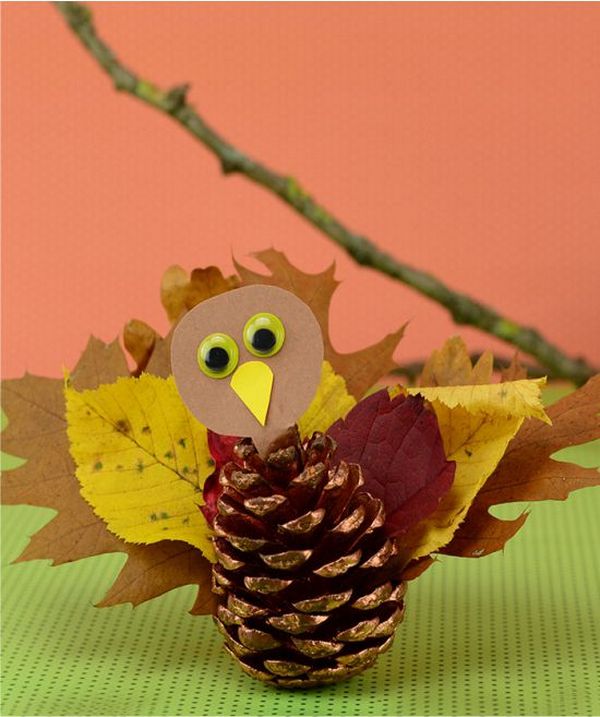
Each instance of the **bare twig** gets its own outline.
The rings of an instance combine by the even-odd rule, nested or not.
[[[279,174],[241,152],[222,137],[205,122],[187,100],[188,84],[178,85],[169,90],[163,90],[136,75],[119,61],[111,50],[97,34],[89,7],[76,2],[57,2],[56,6],[85,47],[112,79],[117,90],[126,92],[173,118],[217,157],[225,174],[239,173],[276,195],[314,226],[343,248],[359,264],[372,268],[409,286],[445,307],[457,324],[472,325],[515,346],[532,356],[554,376],[569,379],[580,385],[598,371],[582,358],[569,357],[543,337],[535,329],[522,326],[464,294],[451,289],[434,276],[404,264],[379,249],[367,238],[351,231],[311,197],[293,177]]]

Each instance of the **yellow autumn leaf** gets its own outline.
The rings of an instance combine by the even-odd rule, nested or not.
[[[535,417],[547,423],[551,422],[545,412],[540,399],[541,389],[546,382],[546,378],[526,379],[494,384],[454,386],[420,387],[406,388],[407,393],[414,395],[418,393],[432,403],[438,401],[450,408],[461,406],[471,413],[485,413],[497,416],[501,415],[506,416]]]
[[[435,552],[448,543],[467,512],[476,495],[496,467],[525,418],[533,417],[550,423],[541,403],[540,390],[544,379],[507,382],[502,384],[403,389],[409,394],[422,394],[431,404],[437,416],[447,458],[456,462],[455,478],[451,489],[442,499],[437,510],[398,540],[409,557],[416,558]]]
[[[105,521],[112,532],[127,542],[149,544],[167,539],[184,541],[200,549],[209,559],[214,560],[209,528],[198,506],[203,505],[202,488],[214,465],[208,449],[206,430],[188,411],[178,393],[172,377],[166,379],[143,373],[139,378],[125,377],[96,389],[78,392],[67,384],[65,388],[67,429],[83,497],[89,502],[95,513]]]
[[[335,373],[329,361],[323,361],[320,383],[316,393],[310,405],[298,422],[299,433],[303,437],[312,435],[315,431],[324,432],[337,420],[344,417],[356,404],[355,398],[348,393],[345,381],[343,377]]]

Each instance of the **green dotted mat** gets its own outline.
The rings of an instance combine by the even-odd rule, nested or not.
[[[194,618],[186,614],[193,601],[194,588],[184,587],[139,607],[94,608],[124,561],[119,555],[104,556],[54,568],[44,561],[9,565],[25,546],[28,537],[51,517],[51,511],[24,507],[4,507],[2,527],[3,564],[2,571],[2,715],[187,715],[588,715],[600,713],[600,529],[600,490],[590,489],[571,496],[566,503],[535,504],[526,526],[502,553],[478,560],[446,558],[411,585],[407,597],[407,618],[399,630],[393,650],[380,658],[376,667],[347,683],[305,692],[279,691],[248,679],[221,650],[221,638],[208,617]],[[571,458],[588,465],[598,460],[600,441],[579,449],[569,449]],[[518,513],[516,506],[502,508],[505,518]]]

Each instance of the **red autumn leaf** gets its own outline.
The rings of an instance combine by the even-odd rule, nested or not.
[[[207,479],[204,484],[203,495],[205,504],[200,508],[207,522],[211,525],[217,513],[217,502],[222,490],[219,481],[219,477],[221,469],[225,464],[236,460],[233,451],[236,444],[240,441],[240,437],[220,435],[208,429],[207,433],[208,445],[211,455],[215,463],[215,470]]]
[[[216,433],[209,429],[207,431],[207,440],[210,453],[215,463],[217,473],[222,466],[231,461],[235,461],[235,456],[233,450],[235,446],[241,439],[235,436],[227,436]]]
[[[383,389],[357,404],[345,419],[335,423],[327,433],[337,442],[336,460],[360,464],[363,473],[366,490],[383,501],[386,513],[386,529],[391,536],[400,535],[436,509],[442,496],[450,489],[454,478],[455,463],[446,460],[442,439],[435,414],[425,404],[421,396],[398,396],[391,400],[387,391]]]

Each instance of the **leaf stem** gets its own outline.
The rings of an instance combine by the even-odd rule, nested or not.
[[[128,93],[173,118],[217,157],[225,174],[239,173],[279,197],[307,221],[340,246],[359,264],[368,267],[407,285],[446,308],[457,324],[470,325],[512,344],[533,357],[555,377],[568,379],[581,386],[598,370],[580,357],[570,357],[548,341],[534,328],[523,326],[503,316],[491,307],[449,287],[432,275],[402,263],[389,254],[381,250],[366,237],[353,232],[321,205],[292,177],[279,174],[243,153],[227,141],[208,125],[187,100],[188,84],[182,84],[165,91],[138,76],[120,62],[111,49],[97,34],[90,9],[85,5],[75,2],[56,2],[55,4],[71,29],[112,80],[116,89]]]

